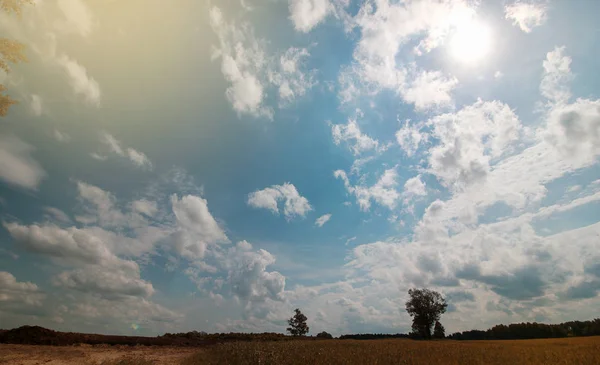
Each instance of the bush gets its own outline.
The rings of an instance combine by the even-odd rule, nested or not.
[[[326,331],[322,331],[316,335],[317,338],[328,339],[333,339],[333,336],[327,332]]]

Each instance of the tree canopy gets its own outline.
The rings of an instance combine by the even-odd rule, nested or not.
[[[289,327],[287,329],[288,332],[294,336],[303,336],[309,332],[309,328],[306,322],[308,318],[297,308],[294,315],[288,321]]]
[[[410,298],[406,303],[406,310],[413,319],[412,328],[413,333],[417,334],[422,338],[431,339],[431,331],[435,322],[439,321],[441,314],[445,313],[447,307],[447,303],[440,293],[427,289],[410,289],[408,292]]]
[[[27,60],[24,53],[25,46],[19,42],[4,38],[0,38],[0,69],[7,73],[10,72],[9,63],[15,63],[24,62]],[[33,0],[0,0],[0,10],[6,11],[9,14],[13,12],[20,16],[22,5],[27,3],[31,4]],[[5,94],[7,89],[4,85],[0,84],[0,117],[6,116],[8,110],[12,105],[17,104],[17,101]]]

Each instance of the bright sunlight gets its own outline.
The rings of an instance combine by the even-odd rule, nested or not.
[[[475,64],[481,61],[488,53],[491,47],[491,33],[489,27],[485,24],[476,20],[472,20],[459,25],[451,36],[449,46],[449,51],[453,58],[462,63],[469,64]]]

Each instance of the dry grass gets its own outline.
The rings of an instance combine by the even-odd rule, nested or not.
[[[227,343],[207,348],[183,361],[182,365],[219,364],[282,364],[428,364],[483,364],[487,365],[502,364],[516,365],[521,364],[600,364],[600,337],[509,341],[442,341],[422,342],[407,340],[372,340],[368,341],[344,340],[272,342],[245,342]]]
[[[146,346],[115,346],[101,345],[53,346],[27,345],[0,344],[0,364],[39,365],[37,364],[60,365],[82,364],[89,365],[134,365],[167,364],[176,365],[180,364],[181,360],[197,352],[197,348],[193,348]]]
[[[523,364],[600,364],[600,337],[507,341],[439,341],[423,342],[399,339],[362,341],[356,340],[288,341],[256,342],[231,342],[199,349],[195,348],[106,346],[72,346],[0,345],[0,364],[19,364],[23,365],[46,364],[52,365],[67,364],[132,365],[166,364],[179,365],[245,364],[277,365],[296,364],[306,365],[313,364],[376,364],[449,364],[483,364],[487,365],[504,364],[514,365]]]

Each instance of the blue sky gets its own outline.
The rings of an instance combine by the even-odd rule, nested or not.
[[[20,101],[0,122],[0,328],[34,323],[60,330],[152,334],[185,331],[283,331],[294,307],[304,310],[313,333],[407,332],[411,322],[403,307],[410,287],[429,287],[444,293],[451,306],[442,321],[449,332],[520,321],[557,322],[595,317],[600,287],[600,213],[600,94],[596,61],[600,55],[600,31],[595,20],[600,4],[592,1],[344,0],[280,0],[178,1],[169,6],[161,1],[126,1],[40,0],[24,7],[22,15],[0,14],[0,35],[24,43],[29,62],[15,65],[0,77],[10,96]]]

